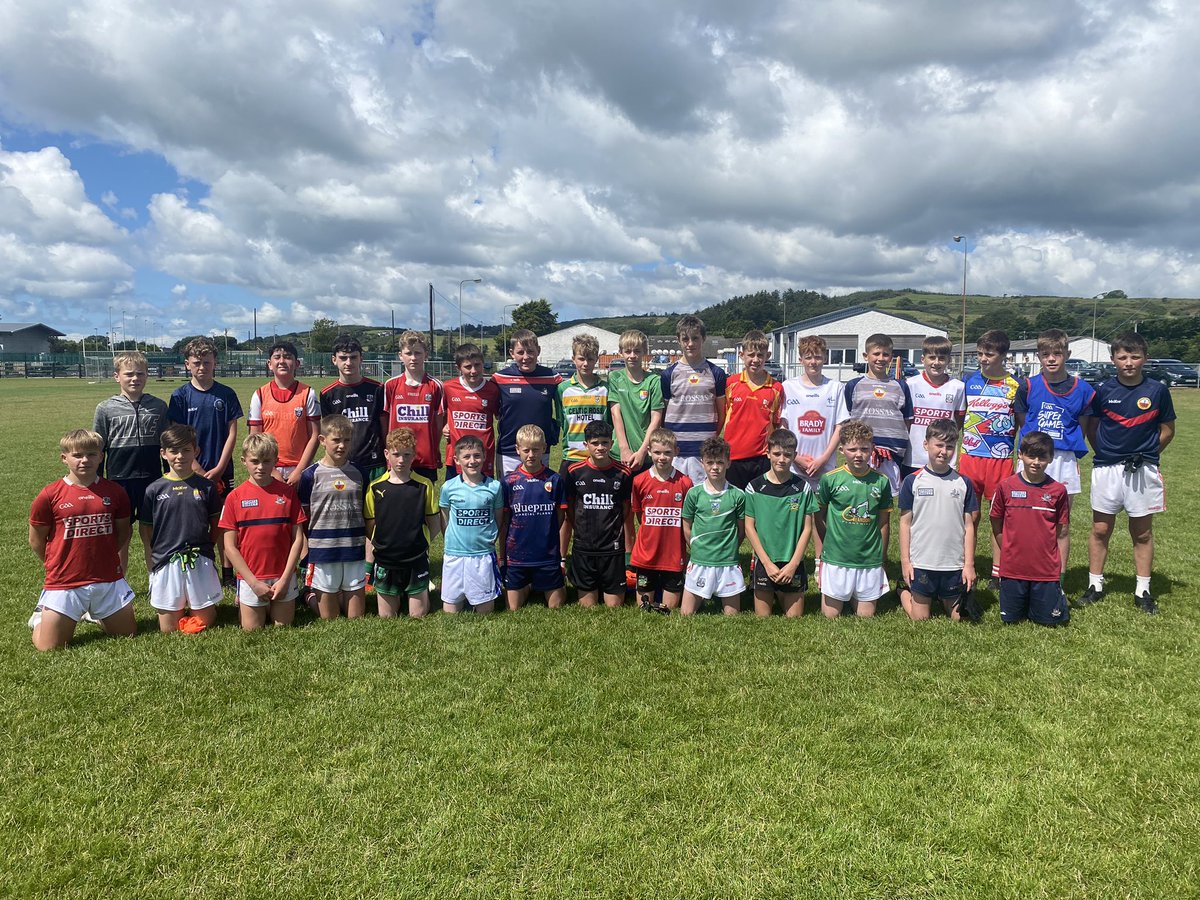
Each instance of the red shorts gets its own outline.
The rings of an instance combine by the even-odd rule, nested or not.
[[[974,489],[979,497],[991,501],[1000,482],[1012,475],[1014,470],[1013,458],[978,457],[964,454],[959,458],[959,472],[971,481]]]

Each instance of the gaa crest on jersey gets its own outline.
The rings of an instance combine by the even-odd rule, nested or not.
[[[215,398],[213,403],[214,409],[218,412],[223,412],[225,408],[225,404],[223,400],[219,398]]]
[[[303,416],[304,410],[302,407],[296,407],[293,411],[295,418],[300,418]]]
[[[111,506],[111,498],[106,496],[101,498],[104,506]]]
[[[687,381],[689,384],[694,385],[698,384],[700,380],[700,376],[694,373],[689,375]]]
[[[674,495],[674,500],[677,502],[681,502],[683,498],[681,492],[676,492]]]
[[[342,478],[336,478],[332,483],[334,490],[339,491],[344,491],[348,483]]]
[[[647,399],[649,395],[649,390],[643,389],[638,391],[639,398],[643,400]]]
[[[543,488],[546,493],[552,493],[553,487],[550,481],[545,481],[543,484]]]
[[[1139,409],[1144,411],[1149,409],[1151,405],[1151,401],[1149,397],[1140,397],[1136,402],[1136,404]]]
[[[1052,502],[1052,496],[1048,493],[1043,493],[1041,498],[1042,502],[1048,503]]]
[[[884,399],[886,395],[886,390],[881,387],[875,387],[872,392],[873,396],[877,399]]]
[[[710,502],[710,511],[714,514],[720,513],[721,499],[711,499]]]
[[[275,499],[275,505],[283,505],[286,503],[286,499],[282,496],[277,496]]]

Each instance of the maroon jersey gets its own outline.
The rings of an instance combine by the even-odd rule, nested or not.
[[[444,459],[448,467],[453,461],[453,449],[456,441],[467,434],[480,438],[484,446],[484,460],[483,471],[486,476],[494,473],[495,439],[493,427],[500,403],[500,391],[495,382],[490,379],[484,380],[479,388],[473,390],[465,386],[460,378],[452,378],[443,383],[443,413],[449,431]]]
[[[1069,499],[1065,486],[1049,477],[1040,484],[1030,484],[1019,472],[1001,481],[992,502],[990,516],[1003,522],[1000,564],[1000,577],[1031,581],[1058,581],[1061,573],[1061,563],[1057,540],[1057,525],[1069,523]]]
[[[274,478],[267,487],[260,487],[252,481],[245,482],[227,495],[219,523],[220,528],[237,532],[238,550],[253,574],[260,580],[280,578],[288,558],[293,538],[292,526],[307,521],[297,491],[291,486]]]
[[[64,590],[92,584],[114,582],[121,577],[118,553],[119,549],[114,526],[117,519],[130,519],[131,509],[127,494],[121,486],[107,479],[97,478],[90,486],[84,487],[63,478],[45,487],[33,501],[29,520],[31,525],[49,528],[45,560],[47,590]]]
[[[663,571],[678,572],[684,569],[686,556],[681,518],[683,501],[693,484],[689,477],[678,471],[673,471],[672,477],[665,481],[658,479],[650,469],[634,477],[632,492],[632,509],[640,522],[631,557],[632,567]]]
[[[441,435],[435,423],[443,406],[443,396],[441,384],[426,374],[418,385],[409,385],[406,373],[387,380],[384,386],[385,402],[388,415],[388,432],[400,427],[410,428],[416,436],[416,453],[413,466],[418,468],[435,469],[442,465],[439,451]]]

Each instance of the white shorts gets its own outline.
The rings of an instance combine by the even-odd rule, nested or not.
[[[1052,478],[1065,486],[1069,495],[1074,495],[1082,493],[1082,484],[1078,459],[1075,453],[1069,450],[1055,449],[1053,457],[1047,466],[1046,473]],[[1018,455],[1016,469],[1018,473],[1023,472],[1023,464]]]
[[[862,569],[840,566],[823,561],[820,570],[820,588],[823,596],[842,602],[854,600],[872,602],[878,599],[888,591],[889,585],[885,570],[882,566]]]
[[[474,606],[482,605],[495,599],[500,594],[501,580],[495,553],[481,556],[445,556],[443,562],[441,597],[443,603],[458,605],[465,601]]]
[[[744,575],[739,565],[721,566],[705,566],[689,563],[685,575],[685,590],[696,596],[707,599],[713,597],[727,597],[739,595],[745,590]]]
[[[321,593],[353,592],[365,588],[366,572],[363,560],[354,561],[310,563],[307,568],[305,582],[307,586]]]
[[[509,474],[519,467],[521,463],[520,457],[515,454],[500,454],[498,451],[496,470],[500,473],[502,477]],[[550,455],[548,451],[543,457],[543,465],[548,468],[550,464]]]
[[[186,608],[197,610],[216,605],[222,600],[222,584],[213,561],[201,555],[192,568],[186,568],[179,562],[169,562],[153,572],[149,579],[151,607],[161,612],[180,611]]]
[[[700,485],[706,478],[706,474],[704,470],[702,462],[699,458],[675,456],[672,464],[675,469],[686,475],[690,478],[694,485]]]
[[[274,472],[278,480],[285,481],[289,478],[296,468],[295,466],[284,466],[276,465]]]
[[[1124,509],[1130,518],[1137,518],[1165,511],[1165,490],[1162,476],[1157,464],[1144,463],[1136,472],[1126,473],[1122,464],[1094,467],[1091,476],[1090,504],[1094,511],[1107,514],[1115,514]]]
[[[269,600],[260,599],[249,587],[247,583],[239,578],[237,582],[237,595],[239,603],[251,607],[267,607],[271,604]],[[297,600],[298,590],[294,577],[287,592],[280,602],[287,602]],[[279,579],[264,579],[267,584],[272,585]]]
[[[97,620],[102,620],[119,612],[134,601],[134,592],[123,577],[114,582],[98,583],[67,589],[42,590],[38,605],[68,617],[77,622],[88,612]]]
[[[894,458],[892,459],[875,459],[873,462],[873,467],[888,479],[892,493],[893,501],[898,497],[901,479],[900,476],[900,466]]]

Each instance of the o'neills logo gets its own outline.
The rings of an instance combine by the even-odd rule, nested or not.
[[[796,428],[799,434],[807,436],[817,436],[823,434],[825,427],[825,417],[815,410],[807,410],[796,418]]]

